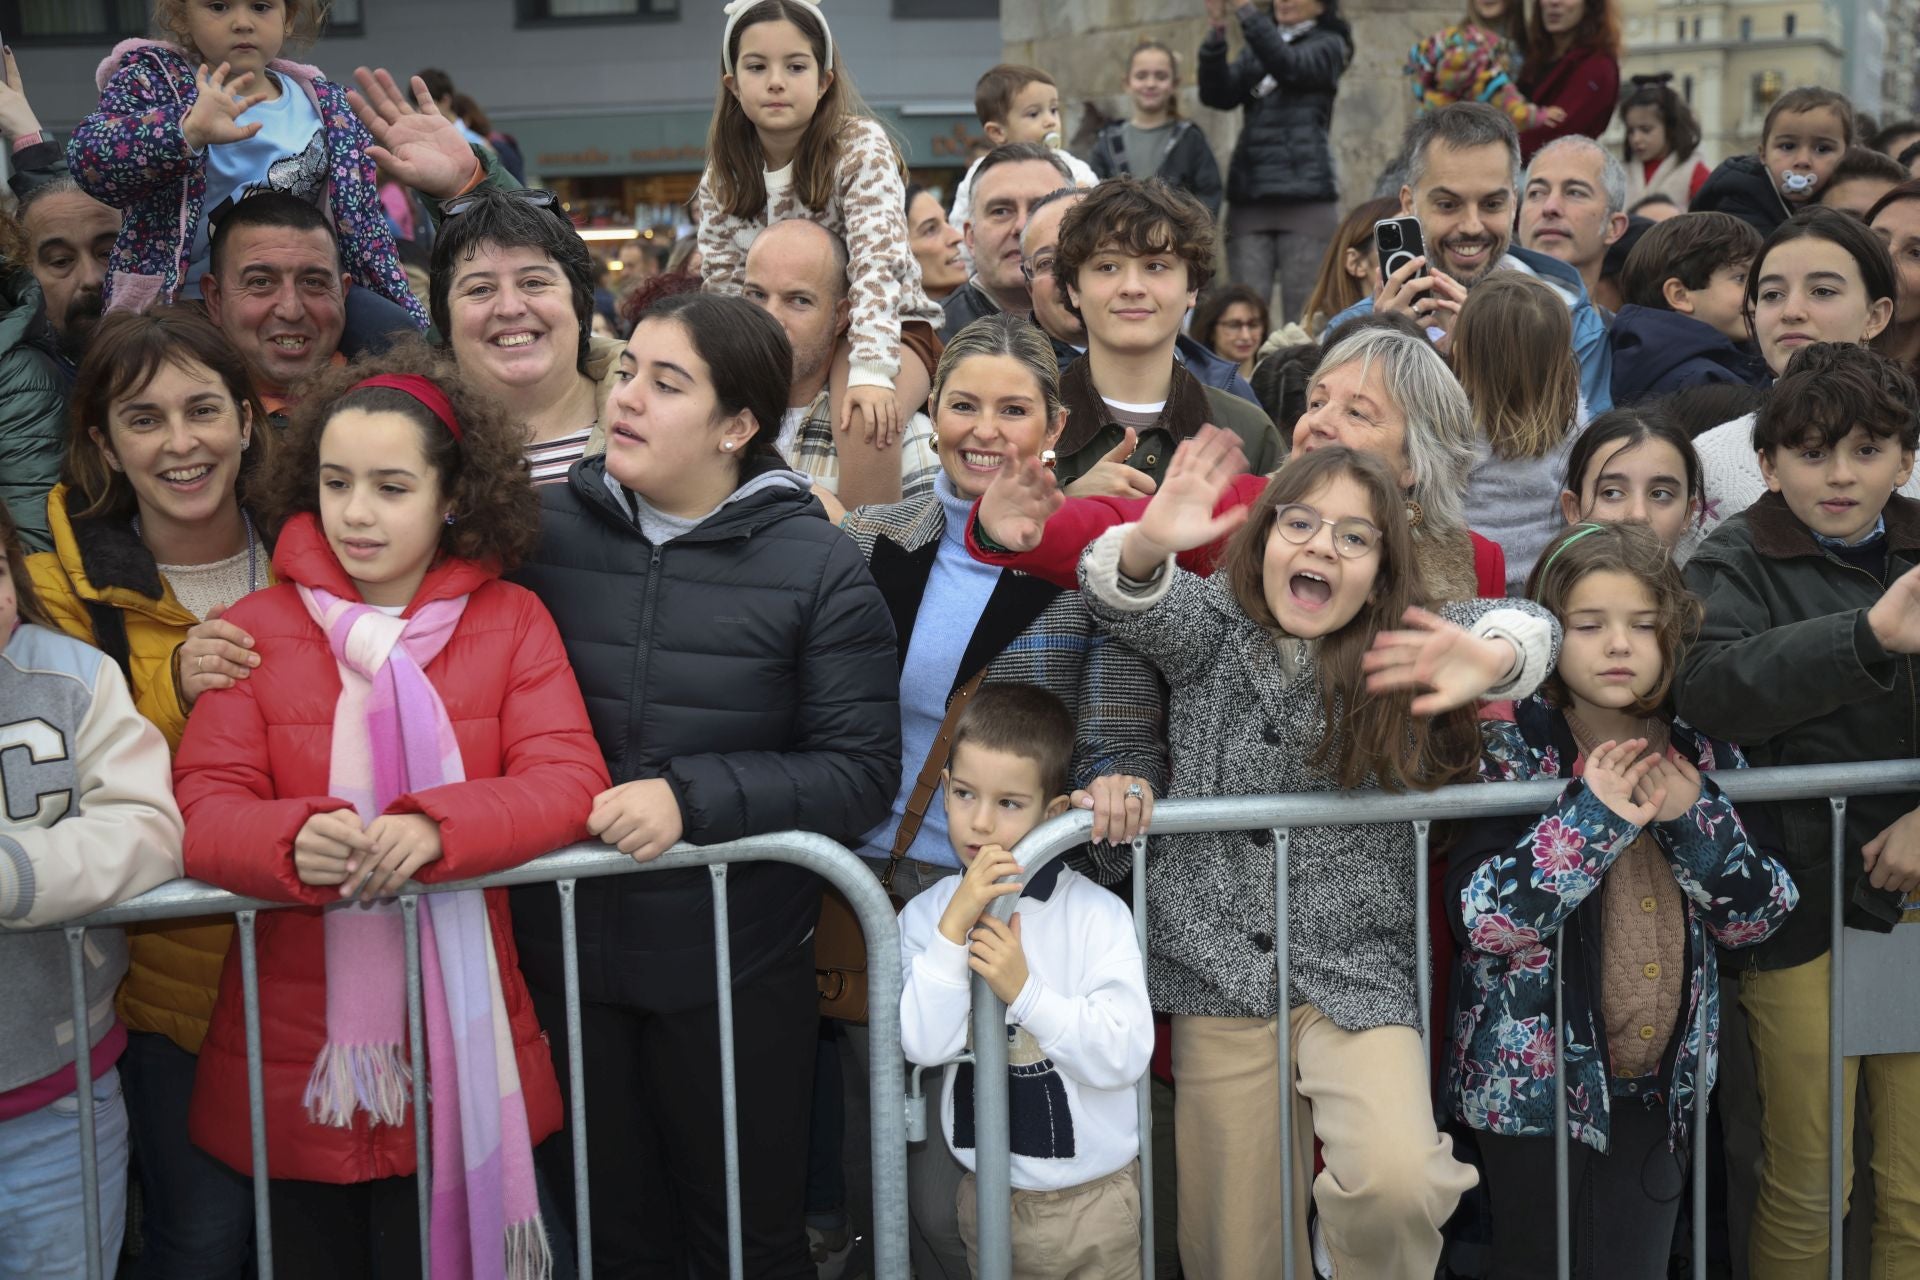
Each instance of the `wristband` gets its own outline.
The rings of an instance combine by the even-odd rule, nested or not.
[[[46,142],[50,140],[48,136],[44,130],[36,130],[15,136],[11,142],[11,147],[15,152],[26,147]]]
[[[453,199],[469,194],[480,187],[485,181],[487,174],[487,165],[476,153],[475,158],[475,171],[472,177],[449,199]]]

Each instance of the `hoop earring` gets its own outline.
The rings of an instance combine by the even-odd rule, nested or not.
[[[1424,523],[1424,512],[1420,503],[1410,497],[1406,502],[1406,512],[1409,528],[1418,528]]]

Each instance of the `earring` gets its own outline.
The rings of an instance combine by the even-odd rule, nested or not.
[[[1424,510],[1418,502],[1410,498],[1406,502],[1406,511],[1409,528],[1419,528],[1424,522]]]
[[[243,453],[247,451],[250,447],[251,439],[250,434],[243,434],[240,448]]]
[[[723,450],[730,451],[732,450],[734,446],[733,442],[727,441],[729,442],[723,442],[722,446]]]
[[[450,526],[455,524],[456,517],[453,512],[448,512],[444,519],[445,525]]]

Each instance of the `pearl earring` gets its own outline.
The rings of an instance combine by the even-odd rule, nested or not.
[[[724,450],[731,451],[734,446],[733,442],[723,442],[722,446]]]

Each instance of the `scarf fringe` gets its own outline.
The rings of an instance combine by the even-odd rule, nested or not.
[[[302,1101],[314,1123],[350,1129],[357,1111],[367,1111],[373,1122],[397,1127],[405,1122],[411,1072],[398,1044],[369,1044],[347,1045],[328,1042],[316,1060]]]
[[[508,1225],[505,1235],[506,1267],[506,1280],[551,1280],[553,1262],[548,1239],[541,1219],[537,1216],[529,1220]]]

